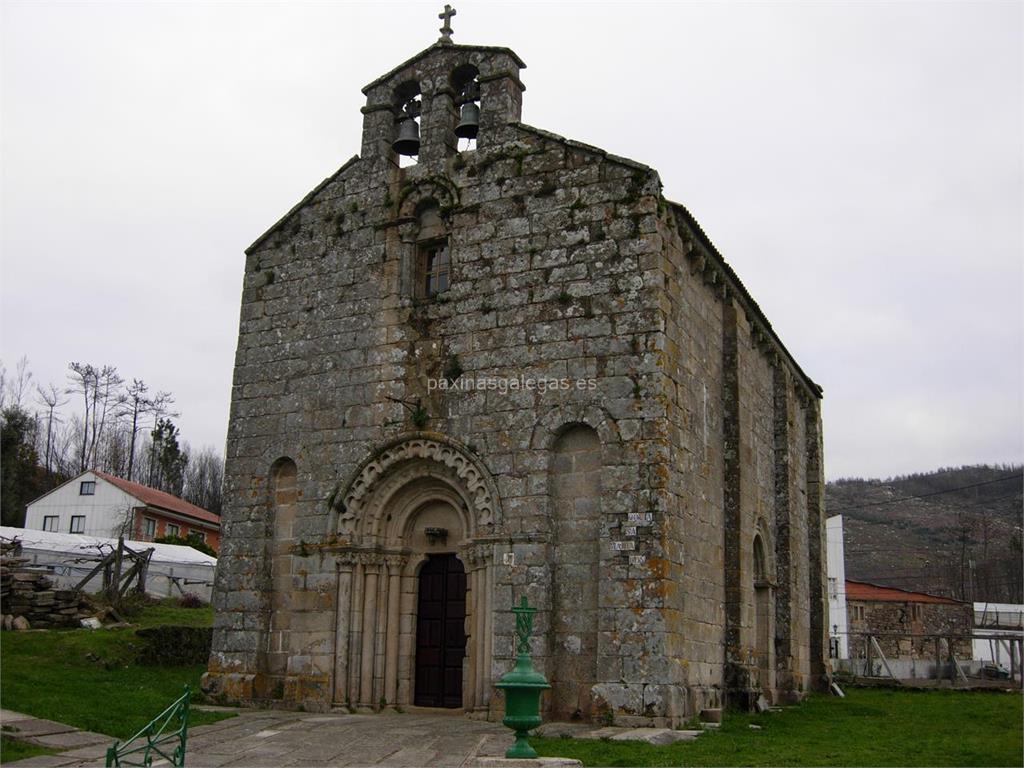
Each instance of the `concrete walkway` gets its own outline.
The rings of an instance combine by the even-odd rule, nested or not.
[[[190,729],[185,763],[191,768],[218,768],[222,766],[244,766],[248,768],[273,768],[291,766],[374,766],[450,768],[474,768],[492,763],[490,759],[504,754],[511,742],[511,732],[500,724],[471,720],[459,714],[439,714],[435,712],[394,713],[375,715],[325,714],[262,710],[236,710],[238,717]],[[86,733],[67,726],[0,709],[0,723],[15,729],[10,735],[57,749],[71,748],[57,755],[38,756],[13,763],[24,768],[83,768],[103,765],[106,749],[114,740],[107,735]],[[579,765],[574,761],[550,760],[545,765]]]
[[[114,740],[105,735],[80,730],[72,726],[0,708],[0,727],[5,735],[37,745],[60,750],[84,751],[91,757],[97,754],[104,755],[106,749]],[[19,765],[59,766],[75,762],[77,758],[65,758],[63,754],[58,756],[40,756],[22,761],[17,761]]]

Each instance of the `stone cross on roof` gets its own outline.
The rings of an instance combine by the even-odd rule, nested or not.
[[[440,29],[441,35],[438,42],[451,42],[451,38],[453,31],[450,22],[452,17],[457,15],[457,11],[451,6],[446,4],[443,12],[437,17],[443,20],[444,26]]]

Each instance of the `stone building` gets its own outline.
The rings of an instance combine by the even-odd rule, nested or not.
[[[950,598],[846,579],[846,602],[850,635],[849,642],[851,657],[866,659],[868,638],[873,636],[888,660],[935,660],[937,645],[943,657],[951,647],[959,661],[972,659],[973,604]]]
[[[676,725],[702,710],[758,696],[793,699],[819,684],[827,673],[820,391],[789,354],[750,295],[687,210],[665,199],[653,168],[521,123],[523,61],[508,48],[453,44],[447,24],[439,41],[364,87],[362,151],[320,184],[247,250],[226,462],[224,532],[215,594],[216,624],[206,689],[234,701],[367,709],[414,704],[461,708],[478,716],[499,716],[503,702],[491,685],[511,666],[514,623],[510,608],[524,593],[536,608],[535,660],[554,685],[545,703],[548,716]],[[476,139],[457,139],[476,109],[479,115]],[[416,161],[400,161],[395,142]]]

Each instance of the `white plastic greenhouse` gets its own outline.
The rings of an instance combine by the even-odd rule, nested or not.
[[[29,558],[29,565],[50,570],[54,584],[63,589],[74,588],[96,565],[99,558],[117,548],[117,539],[78,534],[61,533],[0,526],[0,539],[18,539],[22,545],[22,557]],[[125,540],[125,546],[137,552],[153,549],[146,578],[146,593],[155,597],[180,596],[185,593],[194,593],[207,603],[211,598],[212,588],[217,559],[188,546]],[[85,592],[99,592],[102,586],[102,578],[97,576],[84,587]]]

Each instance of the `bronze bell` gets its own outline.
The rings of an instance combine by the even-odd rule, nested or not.
[[[401,155],[414,156],[418,155],[420,144],[418,124],[412,118],[405,118],[399,124],[398,135],[392,145],[394,151]]]
[[[460,138],[474,139],[478,136],[479,120],[479,106],[473,102],[467,102],[461,106],[460,121],[455,129],[456,136]]]

